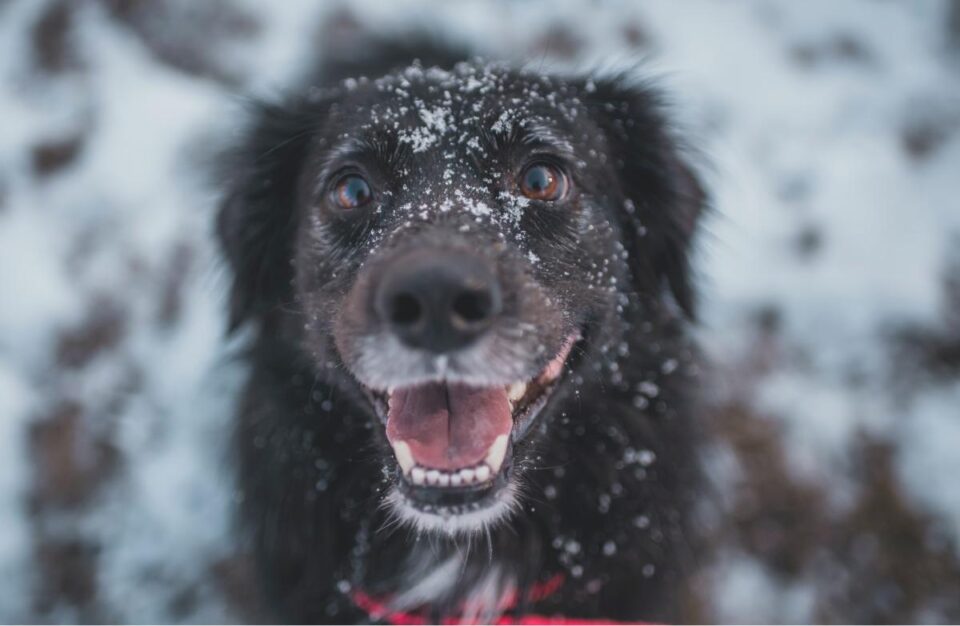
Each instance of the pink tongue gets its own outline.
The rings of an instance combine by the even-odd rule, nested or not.
[[[392,442],[404,441],[409,447],[416,463],[425,467],[448,470],[474,466],[484,459],[488,450],[498,436],[511,433],[512,419],[505,388],[473,388],[455,384],[430,383],[425,385],[395,390],[390,398],[386,429],[387,438]]]

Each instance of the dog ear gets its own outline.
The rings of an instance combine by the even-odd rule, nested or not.
[[[707,204],[707,197],[695,172],[686,161],[678,141],[673,135],[664,112],[665,107],[658,91],[648,86],[631,84],[621,78],[594,82],[588,98],[607,140],[618,178],[621,205],[618,217],[631,263],[635,287],[638,291],[647,292],[667,286],[676,302],[689,318],[695,318],[696,307],[689,255],[698,222]]]
[[[323,120],[325,107],[296,103],[282,105],[261,103],[257,105],[242,142],[223,158],[221,169],[226,188],[217,218],[217,235],[224,255],[233,275],[230,296],[230,331],[234,330],[246,320],[262,316],[292,299],[292,260],[294,237],[298,221],[297,202],[301,172],[307,158],[312,129]]]

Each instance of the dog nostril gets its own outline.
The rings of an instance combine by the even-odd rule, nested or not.
[[[455,319],[470,324],[475,324],[486,320],[491,316],[493,305],[492,299],[489,293],[485,291],[464,291],[456,296],[452,304],[452,309]]]
[[[390,319],[392,323],[402,326],[408,326],[413,325],[420,321],[423,314],[423,310],[421,304],[416,297],[407,293],[400,293],[395,296],[393,300],[390,312]]]

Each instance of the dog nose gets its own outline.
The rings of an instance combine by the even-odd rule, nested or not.
[[[482,259],[466,253],[452,252],[416,251],[397,258],[382,276],[376,294],[375,306],[381,319],[405,345],[441,354],[467,346],[488,330],[495,317],[500,313],[502,303],[500,286],[491,268]]]

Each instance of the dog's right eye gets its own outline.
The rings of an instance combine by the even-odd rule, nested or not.
[[[351,174],[341,178],[334,187],[331,194],[332,200],[337,207],[341,209],[348,210],[359,208],[369,203],[372,198],[372,191],[366,180],[360,176],[355,174]]]

